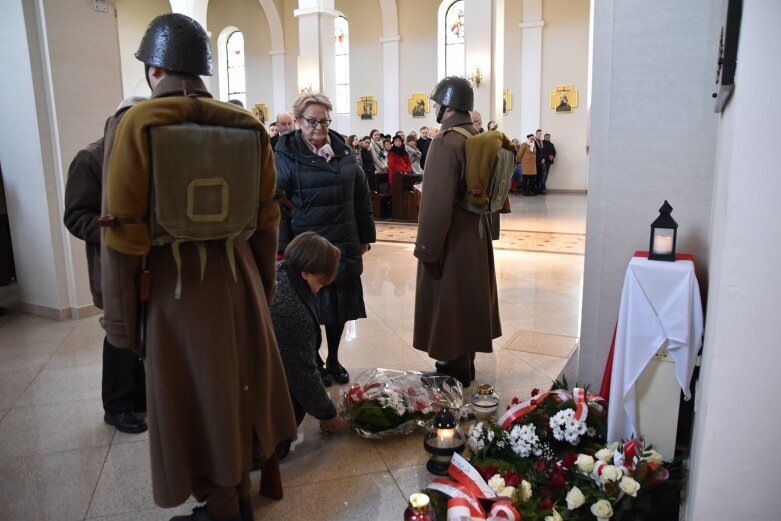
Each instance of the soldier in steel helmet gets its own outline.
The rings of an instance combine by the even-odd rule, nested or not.
[[[145,358],[150,452],[154,501],[166,509],[184,503],[191,495],[206,505],[174,520],[252,520],[249,471],[253,468],[253,437],[264,455],[272,455],[278,443],[295,435],[296,425],[270,317],[269,304],[275,288],[275,262],[279,208],[274,202],[275,168],[267,131],[252,114],[234,105],[213,100],[199,76],[213,73],[208,35],[196,21],[179,13],[157,16],[147,28],[136,55],[144,65],[152,96],[109,123],[104,166],[102,273],[105,314],[102,323],[112,345],[132,349]],[[163,218],[173,212],[177,219]]]
[[[433,108],[442,129],[430,145],[426,162],[424,186],[419,216],[419,223],[414,255],[419,259],[417,276],[413,344],[416,349],[427,351],[430,357],[438,360],[436,367],[439,372],[455,377],[467,388],[475,377],[475,352],[492,353],[492,340],[501,335],[493,251],[490,233],[479,234],[481,216],[467,211],[460,206],[466,187],[464,179],[466,137],[452,129],[459,127],[473,135],[477,133],[470,116],[474,103],[474,93],[467,79],[447,76],[435,88],[430,97],[434,102]]]

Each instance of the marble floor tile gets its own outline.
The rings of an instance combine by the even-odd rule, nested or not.
[[[91,518],[154,509],[155,507],[152,492],[149,445],[147,441],[141,441],[134,443],[128,443],[112,445],[109,451],[94,494],[87,517]]]
[[[9,411],[9,409],[0,409],[0,421],[2,421],[2,420]]]
[[[404,370],[417,370],[420,366],[420,359],[409,345],[395,334],[363,338],[359,338],[349,342],[342,342],[339,349],[339,358],[342,364],[350,370],[354,368],[366,368],[379,367]],[[327,349],[323,349],[321,353],[326,354]]]
[[[75,449],[110,445],[114,432],[114,428],[104,424],[102,404],[100,400],[81,401],[12,409],[0,423],[0,459],[22,456],[55,452]]]
[[[554,380],[558,379],[568,360],[568,358],[521,351],[512,351],[513,354],[546,376]]]
[[[60,344],[57,342],[45,342],[47,343],[27,344],[19,344],[0,348],[0,374],[8,372],[31,371],[37,371],[44,367],[58,349]]]
[[[253,492],[252,497],[255,519],[270,520],[283,520],[292,519],[326,521],[397,521],[402,518],[407,503],[390,472],[384,470],[359,476],[341,477],[319,482],[295,485],[286,480],[283,472],[284,499],[277,501],[262,497]],[[257,491],[259,477],[255,476],[252,490]]]
[[[320,434],[319,422],[308,415],[299,430],[304,432],[305,441],[296,447],[295,451],[282,461],[280,467],[284,486],[293,486],[358,476],[385,471],[386,467],[377,450],[370,440],[363,439],[351,434],[325,436]]]
[[[101,383],[102,365],[93,365],[91,366],[81,366],[42,370],[15,404],[15,407],[25,407],[75,401],[101,399]]]
[[[569,357],[579,340],[574,337],[529,331],[521,330],[505,347],[505,349],[517,351],[522,351],[562,357]]]
[[[387,468],[391,470],[420,465],[425,465],[430,455],[424,450],[423,445],[424,432],[410,434],[407,436],[377,440],[371,440],[383,460]]]
[[[0,484],[0,520],[75,521],[84,519],[107,453],[108,447],[92,447],[47,454],[41,454],[5,459],[1,461]]]
[[[31,344],[53,343],[59,345],[71,332],[76,324],[70,320],[59,321],[21,313],[8,313],[6,322],[0,326],[0,348],[10,347]]]
[[[175,508],[169,509],[155,508],[151,509],[104,516],[93,518],[87,518],[93,521],[169,521],[173,516],[182,515],[187,515],[191,513],[193,509],[197,504],[194,499]]]
[[[404,498],[408,500],[411,494],[419,492],[426,488],[436,476],[432,475],[427,469],[425,464],[428,459],[428,453],[424,452],[425,458],[423,462],[419,465],[407,467],[391,469],[390,471],[397,485],[400,489]]]
[[[47,369],[62,367],[102,364],[102,347],[105,334],[99,324],[97,317],[89,317],[76,322],[76,326],[73,330],[65,339],[58,350],[46,365]]]
[[[11,408],[14,404],[24,392],[37,375],[37,371],[19,371],[15,372],[8,372],[0,373],[0,408]]]
[[[476,388],[476,384],[488,383],[492,385],[497,392],[505,389],[526,386],[541,386],[549,384],[551,379],[535,369],[509,352],[505,351],[498,351],[491,354],[478,353],[475,360],[476,372],[476,378],[469,389],[473,392]]]

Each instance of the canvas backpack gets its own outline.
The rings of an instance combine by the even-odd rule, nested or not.
[[[465,150],[466,164],[464,178],[466,189],[460,205],[467,211],[485,216],[495,213],[510,213],[508,197],[509,185],[516,162],[516,158],[509,140],[501,131],[489,131],[473,135],[462,127],[452,127],[451,129],[466,137]],[[483,229],[481,224],[479,236],[483,237]]]
[[[178,272],[175,296],[181,298],[181,264],[180,245],[184,242],[195,242],[199,252],[201,280],[204,274],[207,259],[204,241],[224,240],[229,264],[236,279],[234,239],[250,237],[256,229],[259,205],[259,176],[261,160],[261,146],[260,131],[256,129],[192,123],[179,123],[149,128],[150,171],[151,175],[149,220],[151,244],[157,246],[170,244]]]

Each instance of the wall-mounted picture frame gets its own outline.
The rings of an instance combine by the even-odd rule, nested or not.
[[[426,93],[412,93],[408,101],[408,105],[407,109],[409,114],[416,118],[421,118],[425,117],[426,113],[430,112],[430,101]]]
[[[554,110],[557,113],[571,113],[573,109],[578,108],[578,91],[574,89],[572,85],[557,85],[554,90],[550,94],[550,108]]]
[[[502,113],[506,115],[508,111],[512,110],[512,95],[508,89],[503,89],[503,104]]]
[[[363,96],[358,99],[356,110],[356,113],[359,114],[362,120],[368,120],[372,119],[377,115],[378,111],[378,102],[374,97],[370,96]]]
[[[270,117],[269,109],[267,105],[263,103],[257,103],[251,108],[251,112],[261,121],[264,125]]]

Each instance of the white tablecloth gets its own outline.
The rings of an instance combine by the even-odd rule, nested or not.
[[[642,372],[660,349],[665,348],[676,365],[676,378],[687,399],[690,399],[690,380],[702,342],[703,326],[703,313],[698,283],[695,275],[693,261],[679,259],[675,262],[652,261],[645,258],[633,257],[628,266],[624,282],[617,325],[609,404],[608,425],[608,441],[616,441],[644,434],[637,431],[637,406],[635,394],[635,385]]]

